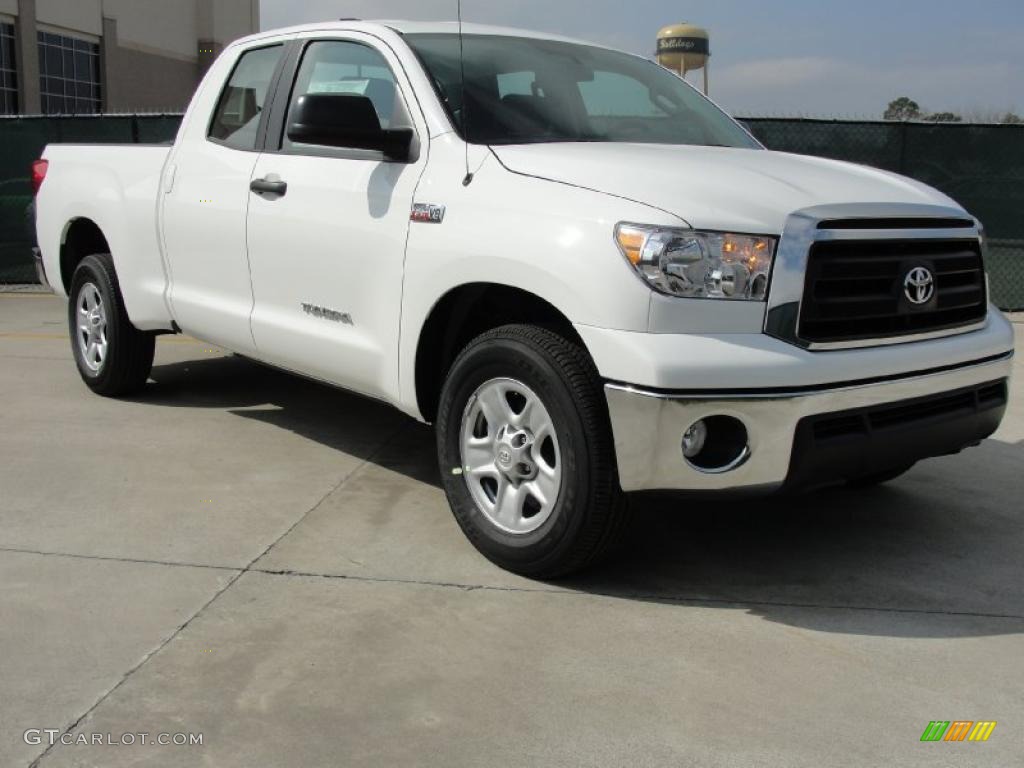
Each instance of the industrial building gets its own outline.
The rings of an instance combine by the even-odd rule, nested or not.
[[[206,68],[229,42],[259,30],[259,0],[28,0],[0,0],[0,115],[33,114],[83,114],[150,111],[183,111]]]

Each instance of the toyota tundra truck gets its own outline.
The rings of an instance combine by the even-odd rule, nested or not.
[[[382,401],[434,427],[442,484],[459,525],[482,554],[506,569],[535,578],[561,577],[596,562],[616,544],[638,491],[764,494],[886,482],[926,458],[957,453],[993,434],[1005,413],[1014,343],[1010,323],[989,303],[983,226],[954,201],[921,183],[873,168],[766,150],[741,126],[678,76],[644,58],[551,35],[472,25],[350,21],[318,24],[259,34],[231,44],[204,76],[172,146],[49,146],[35,167],[39,272],[67,302],[72,353],[83,381],[98,395],[118,397],[145,389],[158,334],[183,333],[257,361]]]

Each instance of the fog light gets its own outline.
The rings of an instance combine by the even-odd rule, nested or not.
[[[682,450],[686,461],[692,468],[705,473],[718,474],[732,471],[742,466],[751,455],[748,433],[743,423],[734,417],[722,415],[705,416],[689,427],[684,434],[682,441]]]
[[[699,420],[690,426],[684,434],[682,442],[683,453],[685,458],[692,459],[699,455],[704,448],[708,433],[706,424],[703,420]]]

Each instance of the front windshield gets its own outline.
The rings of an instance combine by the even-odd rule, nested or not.
[[[750,136],[702,95],[657,63],[598,47],[546,40],[498,35],[466,35],[463,40],[465,79],[464,105],[458,34],[410,34],[405,37],[430,74],[456,128],[471,143],[492,145],[561,142],[622,142],[755,148],[759,146]]]

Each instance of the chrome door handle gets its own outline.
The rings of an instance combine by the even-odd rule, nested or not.
[[[254,193],[262,195],[270,195],[280,197],[285,195],[288,187],[287,183],[283,181],[263,179],[256,179],[251,182],[250,189]]]

